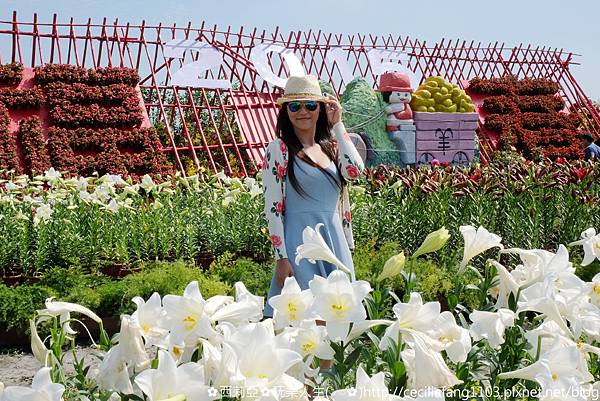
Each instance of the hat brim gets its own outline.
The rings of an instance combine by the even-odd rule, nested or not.
[[[376,91],[381,92],[413,92],[413,89],[411,88],[396,87],[388,86],[383,86]]]
[[[285,95],[277,99],[276,103],[281,106],[285,103],[293,101],[312,101],[327,102],[328,98],[324,96],[313,95],[309,94],[298,94],[296,95]]]

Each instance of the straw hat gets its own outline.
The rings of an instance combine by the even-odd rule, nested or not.
[[[319,85],[318,79],[313,75],[307,75],[302,77],[290,76],[286,84],[284,91],[284,95],[276,100],[277,104],[280,105],[287,102],[296,101],[326,101],[329,99],[323,95]]]

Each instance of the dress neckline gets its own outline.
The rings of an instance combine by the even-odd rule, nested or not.
[[[300,160],[307,165],[314,168],[319,168],[326,169],[330,167],[334,162],[331,160],[329,164],[325,167],[322,166],[316,163],[317,165],[318,166],[314,166],[310,164],[306,161],[300,157],[296,156],[298,157],[295,158]]]

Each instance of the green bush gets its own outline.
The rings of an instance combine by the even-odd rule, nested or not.
[[[12,328],[24,331],[28,330],[28,320],[34,316],[36,311],[44,308],[44,302],[47,298],[52,297],[58,294],[51,288],[41,285],[23,285],[12,288],[0,283],[0,328],[7,330]]]
[[[266,262],[262,264],[256,262],[248,258],[243,257],[238,259],[234,259],[234,255],[230,252],[226,252],[214,261],[209,268],[210,274],[214,275],[224,282],[231,286],[239,281],[243,282],[248,290],[252,293],[259,296],[267,296],[271,279],[274,262]]]

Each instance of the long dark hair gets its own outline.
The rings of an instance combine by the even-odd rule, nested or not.
[[[324,102],[319,102],[320,106],[319,115],[316,123],[315,142],[319,144],[323,151],[336,166],[338,181],[330,171],[324,169],[308,157],[301,159],[304,161],[323,172],[335,185],[342,189],[344,185],[344,180],[337,165],[337,160],[336,151],[337,143],[330,133],[331,125],[328,120]],[[277,136],[283,140],[288,150],[287,176],[294,189],[302,196],[309,196],[301,186],[296,177],[294,169],[294,162],[297,155],[303,148],[302,144],[296,135],[291,121],[288,114],[287,103],[284,103],[279,112],[276,127]]]

